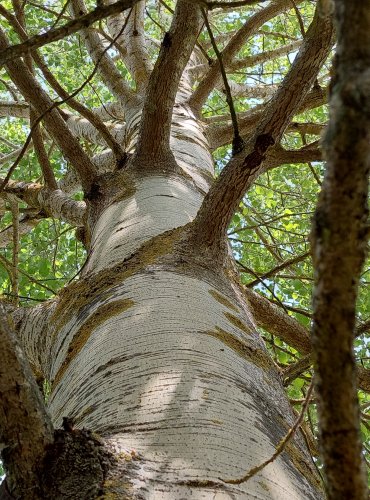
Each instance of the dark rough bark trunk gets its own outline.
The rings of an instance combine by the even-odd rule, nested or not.
[[[316,274],[316,287],[314,297],[313,343],[316,362],[316,375],[322,454],[326,473],[329,498],[334,500],[349,498],[364,499],[369,496],[361,448],[355,362],[353,347],[355,328],[355,310],[359,277],[366,253],[368,234],[368,182],[370,163],[370,30],[370,1],[356,2],[337,0],[335,4],[338,35],[338,44],[331,87],[330,103],[331,107],[329,126],[324,139],[324,149],[327,162],[325,179],[313,225],[313,243]]]

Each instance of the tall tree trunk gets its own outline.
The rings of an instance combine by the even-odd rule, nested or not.
[[[178,104],[172,122],[171,149],[182,170],[170,173],[155,169],[127,168],[101,177],[89,209],[89,256],[81,279],[62,290],[60,297],[47,307],[43,305],[19,319],[18,330],[34,367],[43,372],[52,385],[47,407],[55,427],[61,427],[65,416],[71,419],[76,427],[90,429],[99,434],[108,445],[116,460],[106,475],[101,494],[114,498],[176,499],[199,498],[319,499],[323,497],[322,487],[300,430],[278,458],[240,485],[226,484],[224,480],[237,479],[272,456],[278,444],[296,420],[285,395],[279,373],[258,334],[230,255],[211,263],[187,244],[188,227],[200,207],[213,171],[212,160],[201,125],[186,106]],[[69,497],[58,496],[54,498],[83,498],[71,491]]]

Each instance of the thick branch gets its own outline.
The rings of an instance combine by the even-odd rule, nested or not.
[[[347,498],[368,499],[368,492],[361,447],[359,427],[359,413],[356,390],[356,369],[353,348],[357,291],[360,273],[365,257],[367,240],[368,192],[368,179],[370,164],[370,0],[355,2],[348,0],[335,0],[338,43],[331,88],[329,125],[323,143],[327,166],[321,193],[312,228],[314,262],[316,273],[316,283],[314,293],[314,319],[312,333],[316,370],[316,391],[318,402],[322,455],[327,482],[329,500]]]
[[[267,151],[279,140],[294,114],[302,103],[306,94],[313,84],[318,72],[329,53],[333,39],[333,27],[330,19],[321,17],[316,11],[314,19],[298,54],[287,75],[275,95],[268,104],[255,133],[241,153],[233,157],[222,172],[218,180],[209,191],[193,224],[193,242],[204,247],[207,252],[215,252],[219,255],[220,246],[224,244],[226,231],[232,217],[241,199],[257,177],[265,171],[264,163]]]
[[[263,169],[269,170],[285,164],[296,164],[320,161],[322,161],[322,153],[316,142],[295,150],[286,150],[279,145],[275,146],[269,150],[266,156],[266,159],[263,164]]]
[[[290,316],[279,307],[271,303],[268,299],[253,291],[245,287],[244,290],[245,295],[251,307],[253,316],[258,326],[264,329],[270,333],[277,336],[282,340],[304,354],[311,352],[311,343],[309,333],[294,317]]]
[[[44,211],[46,215],[63,220],[75,226],[83,226],[86,212],[86,206],[84,202],[74,200],[69,197],[59,189],[53,190],[46,188],[39,184],[35,183],[27,183],[19,181],[9,181],[4,190],[15,195],[20,199],[24,201],[31,207]],[[0,178],[0,183],[3,181]]]
[[[172,112],[181,76],[192,52],[201,27],[201,11],[198,5],[189,3],[183,0],[179,0],[177,4],[170,30],[166,33],[162,42],[160,53],[150,78],[142,115],[137,148],[137,160],[146,165],[154,165],[158,160],[162,161],[170,156],[169,146]]]
[[[7,486],[13,498],[26,498],[31,500],[40,498],[38,488],[39,480],[37,468],[42,462],[45,452],[45,447],[53,441],[53,432],[50,420],[46,413],[42,398],[27,361],[8,323],[1,305],[0,340],[0,355],[1,359],[0,372],[0,394],[1,398],[0,413],[0,437],[2,449],[2,457],[7,476]]]

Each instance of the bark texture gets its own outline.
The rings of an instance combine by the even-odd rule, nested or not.
[[[367,239],[368,195],[368,180],[370,164],[370,70],[370,33],[368,28],[370,21],[370,1],[356,2],[336,0],[335,5],[338,36],[338,44],[331,87],[331,111],[329,125],[324,141],[324,147],[327,163],[325,179],[313,226],[313,244],[316,273],[316,288],[314,296],[314,311],[313,342],[316,364],[316,386],[319,403],[321,443],[327,481],[328,497],[333,500],[349,498],[364,499],[368,497],[367,483],[361,451],[356,383],[356,372],[353,348],[356,297],[360,272],[365,256]]]

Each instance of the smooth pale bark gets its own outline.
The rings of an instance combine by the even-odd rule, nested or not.
[[[91,238],[89,257],[80,281],[69,285],[56,300],[29,311],[19,311],[16,316],[19,334],[36,369],[41,369],[53,385],[48,404],[54,425],[58,427],[66,416],[73,418],[77,428],[89,428],[100,434],[107,442],[117,461],[108,474],[102,491],[113,498],[179,499],[242,499],[249,498],[290,500],[323,498],[322,488],[302,435],[298,432],[281,456],[248,481],[239,485],[225,484],[222,479],[237,478],[270,457],[295,420],[284,391],[279,373],[257,332],[248,306],[245,302],[231,258],[227,258],[224,267],[208,265],[185,244],[186,232],[205,195],[213,169],[211,157],[202,128],[186,107],[178,107],[173,117],[171,148],[180,168],[170,176],[156,172],[150,175],[128,168],[114,174],[110,184],[121,187],[118,194],[107,197],[102,208],[92,200],[89,219]]]

